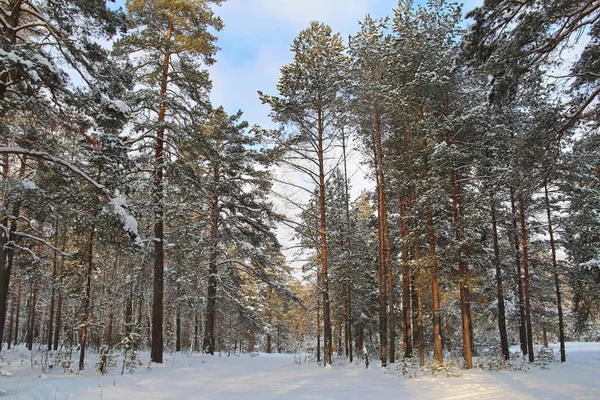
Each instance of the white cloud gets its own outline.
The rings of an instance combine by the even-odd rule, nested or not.
[[[263,9],[266,14],[284,23],[292,25],[297,28],[303,28],[307,26],[309,22],[315,20],[329,24],[334,28],[341,29],[349,25],[355,25],[357,21],[362,20],[371,8],[372,0],[296,0],[257,0],[258,6]]]

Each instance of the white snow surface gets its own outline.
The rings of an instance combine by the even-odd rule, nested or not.
[[[294,355],[282,354],[260,354],[254,357],[249,356],[205,355],[166,354],[163,365],[152,364],[151,369],[147,369],[147,362],[132,374],[120,375],[120,367],[113,368],[111,373],[101,376],[94,371],[93,354],[83,374],[74,375],[59,368],[42,375],[38,365],[31,366],[31,360],[36,360],[35,352],[33,359],[22,347],[2,351],[2,369],[13,374],[9,377],[0,377],[0,386],[5,392],[1,399],[104,399],[108,400],[191,399],[432,399],[600,399],[600,385],[597,380],[600,373],[600,343],[567,343],[567,364],[552,363],[549,370],[532,366],[528,371],[508,371],[494,372],[475,369],[462,372],[462,376],[450,378],[445,376],[406,379],[378,366],[374,359],[367,371],[363,364],[339,365],[325,369],[313,363],[294,364]],[[73,358],[78,358],[75,352]]]

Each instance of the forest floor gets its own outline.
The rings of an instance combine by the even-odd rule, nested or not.
[[[102,376],[94,371],[94,364],[87,365],[84,373],[75,375],[56,368],[48,373],[41,373],[41,353],[32,355],[21,348],[3,351],[0,367],[13,375],[0,377],[0,386],[5,392],[0,399],[107,399],[111,400],[196,399],[459,399],[600,399],[600,343],[567,343],[567,364],[552,363],[547,370],[534,365],[523,371],[460,370],[461,377],[447,377],[445,373],[436,377],[422,375],[406,380],[392,369],[383,369],[373,362],[367,370],[364,363],[323,368],[313,363],[296,363],[294,355],[276,354],[260,354],[256,356],[217,356],[174,354],[166,354],[163,365],[142,365],[133,373],[120,374],[121,366],[116,366],[106,375]]]

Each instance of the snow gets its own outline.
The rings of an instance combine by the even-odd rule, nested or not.
[[[32,190],[37,189],[37,185],[31,180],[27,178],[24,178],[21,182],[24,189]]]
[[[126,206],[126,198],[116,191],[114,197],[110,201],[113,206],[114,212],[120,219],[124,226],[125,230],[133,235],[135,239],[136,244],[142,246],[142,241],[138,233],[138,221],[127,211]]]
[[[129,106],[124,101],[111,99],[110,101],[109,99],[109,105],[114,109],[124,114],[128,113],[130,110]]]
[[[343,365],[339,362],[325,369],[313,363],[305,363],[306,358],[287,354],[260,354],[254,357],[247,355],[227,357],[226,353],[214,356],[182,353],[166,354],[163,365],[152,364],[148,370],[148,354],[141,355],[146,364],[132,374],[119,375],[120,367],[115,367],[109,374],[102,376],[94,372],[94,360],[89,360],[84,373],[76,376],[59,368],[42,374],[39,367],[40,355],[31,356],[21,348],[3,351],[3,369],[12,372],[12,377],[0,377],[0,385],[6,392],[2,399],[112,399],[116,400],[177,399],[197,398],[210,399],[384,399],[398,398],[419,399],[592,399],[600,397],[600,386],[596,383],[600,369],[600,343],[567,343],[567,364],[552,363],[549,370],[533,366],[527,371],[504,371],[496,372],[480,370],[461,371],[463,376],[450,378],[445,376],[404,379],[390,370],[380,368],[374,359],[367,371],[362,363]],[[39,365],[31,366],[32,360]],[[300,364],[293,362],[300,359]]]

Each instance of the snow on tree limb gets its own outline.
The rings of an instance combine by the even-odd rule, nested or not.
[[[134,217],[127,211],[125,198],[117,191],[113,197],[106,187],[92,178],[83,171],[65,160],[51,155],[45,152],[19,147],[14,147],[4,146],[0,148],[0,154],[14,154],[25,155],[43,162],[50,162],[63,167],[78,175],[96,189],[108,199],[113,206],[113,211],[119,218],[125,230],[130,234],[137,245],[141,245],[142,241],[137,230],[138,224]]]
[[[56,164],[66,168],[72,172],[73,172],[81,177],[102,193],[108,198],[112,197],[109,192],[104,186],[97,182],[80,169],[60,158],[52,156],[48,153],[35,150],[18,147],[12,147],[4,146],[0,148],[0,154],[15,154],[26,155],[29,157],[39,160]]]

